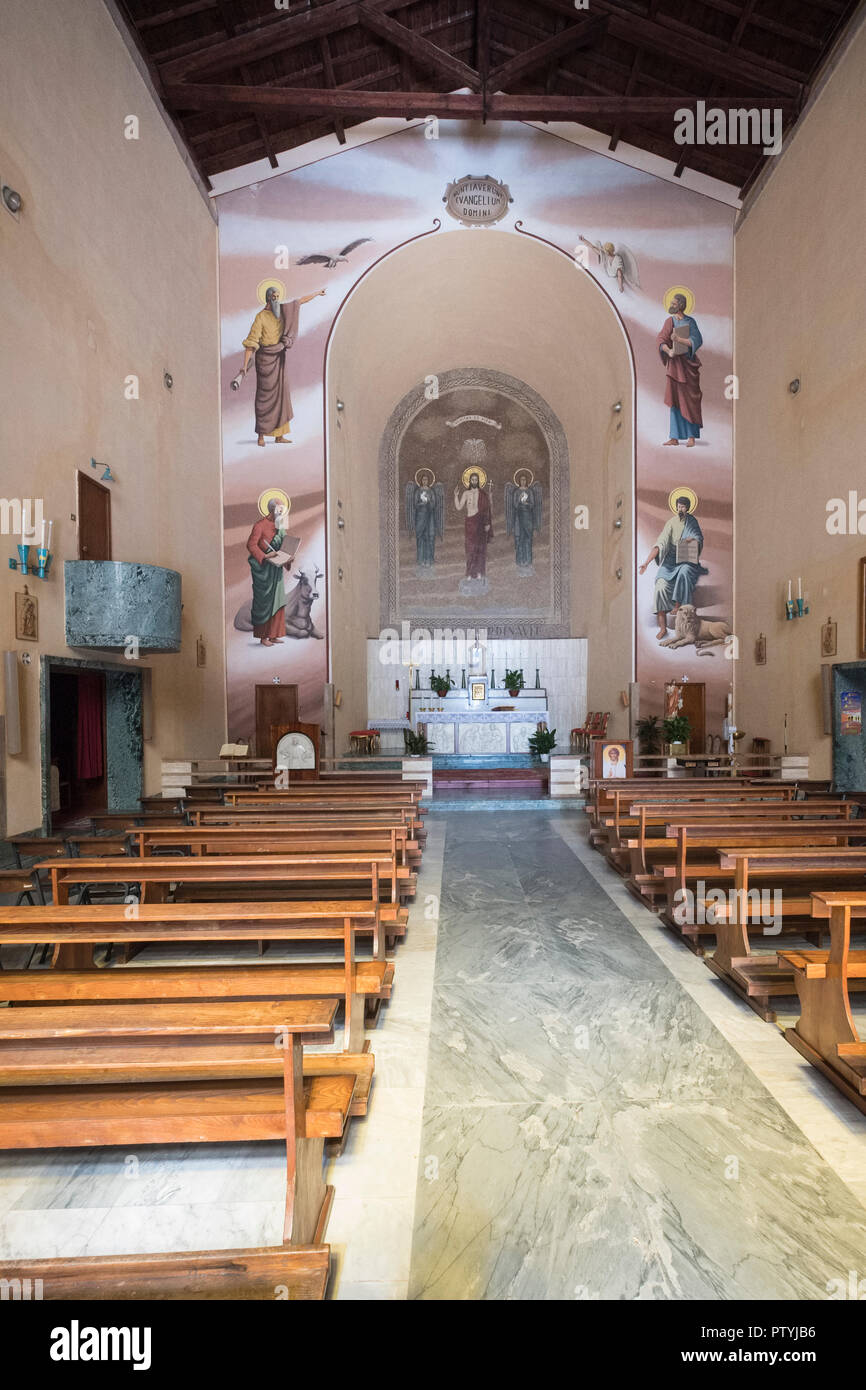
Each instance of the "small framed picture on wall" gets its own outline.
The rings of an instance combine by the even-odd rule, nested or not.
[[[24,592],[15,592],[15,634],[16,640],[23,640],[38,641],[38,601],[35,597],[31,596],[25,586]]]
[[[832,657],[837,655],[837,624],[829,616],[827,622],[821,627],[821,653],[822,657]]]

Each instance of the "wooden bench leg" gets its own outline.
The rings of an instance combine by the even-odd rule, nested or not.
[[[363,1051],[365,1040],[365,1012],[366,996],[362,994],[349,994],[346,999],[346,1015],[344,1026],[343,1051],[355,1053]]]

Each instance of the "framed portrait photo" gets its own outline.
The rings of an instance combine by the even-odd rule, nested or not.
[[[22,592],[15,592],[15,632],[16,640],[38,641],[38,601],[26,589]]]
[[[592,742],[593,756],[593,778],[607,780],[617,780],[633,777],[633,740],[595,739]]]

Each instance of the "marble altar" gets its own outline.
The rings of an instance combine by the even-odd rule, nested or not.
[[[529,739],[542,723],[546,728],[549,718],[546,691],[542,689],[524,690],[516,697],[509,697],[507,690],[490,690],[486,702],[472,703],[466,690],[450,691],[446,697],[437,697],[433,691],[413,691],[412,716],[416,727],[424,726],[436,755],[461,754],[528,753]],[[495,709],[506,705],[508,709]]]

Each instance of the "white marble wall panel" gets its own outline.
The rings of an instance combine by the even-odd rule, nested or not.
[[[495,673],[498,688],[507,667],[522,669],[527,687],[533,687],[537,668],[540,686],[546,690],[550,714],[549,725],[557,730],[559,749],[566,751],[569,746],[569,730],[583,723],[587,710],[588,642],[586,638],[535,640],[515,639],[483,641],[485,674]],[[403,644],[406,663],[394,662],[395,645],[367,639],[367,718],[379,719],[404,717],[408,707],[410,646],[408,641]],[[469,674],[468,664],[458,646],[442,653],[443,659],[432,663],[441,674],[450,666],[451,676],[459,686],[462,668]],[[429,683],[430,662],[421,666],[421,684]]]

